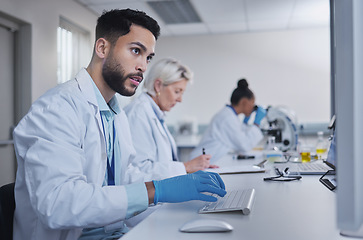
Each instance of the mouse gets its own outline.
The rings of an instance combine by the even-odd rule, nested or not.
[[[182,232],[187,232],[191,233],[202,232],[206,233],[209,232],[225,232],[232,231],[233,227],[228,223],[224,221],[216,219],[195,219],[185,223],[179,230]]]

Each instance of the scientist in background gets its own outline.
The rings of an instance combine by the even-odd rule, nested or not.
[[[261,120],[266,116],[266,110],[259,106],[255,106],[255,97],[253,92],[249,89],[247,81],[244,78],[238,81],[237,87],[233,92],[231,96],[231,104],[227,105],[214,116],[199,144],[191,153],[190,157],[194,157],[198,155],[204,147],[207,153],[212,155],[211,162],[214,162],[222,157],[231,151],[242,153],[248,152],[262,140],[263,135],[259,127]],[[248,123],[250,116],[255,110],[256,113],[253,125],[248,125]],[[243,123],[240,120],[239,116],[242,112],[245,116]]]
[[[152,179],[162,179],[178,175],[194,172],[217,166],[210,165],[210,160],[211,156],[207,154],[202,154],[202,149],[192,160],[183,163],[178,161],[176,144],[164,121],[166,112],[170,111],[177,103],[182,101],[182,96],[186,88],[187,84],[192,78],[192,73],[187,66],[183,65],[177,60],[167,58],[159,61],[152,66],[144,82],[144,88],[146,91],[124,108],[131,126],[131,133],[136,150],[137,155],[128,169],[128,176],[130,176],[130,182],[151,180]]]

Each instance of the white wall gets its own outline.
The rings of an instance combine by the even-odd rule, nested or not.
[[[157,43],[154,62],[161,58],[170,56],[179,59],[193,70],[195,77],[193,85],[188,86],[183,99],[183,103],[177,105],[168,115],[168,124],[175,125],[179,119],[197,119],[199,124],[207,124],[215,113],[226,104],[229,103],[230,96],[237,83],[238,78],[246,77],[256,96],[256,103],[264,105],[285,105],[293,109],[296,113],[299,123],[328,122],[330,118],[330,36],[329,28],[319,28],[317,29],[305,29],[275,32],[264,32],[210,36],[161,37]]]
[[[181,119],[188,118],[197,119],[199,124],[207,124],[211,118],[224,104],[229,103],[230,94],[236,86],[237,80],[244,77],[249,81],[251,89],[255,92],[257,103],[265,106],[282,104],[291,107],[297,114],[299,122],[328,122],[330,115],[330,79],[330,63],[329,28],[320,28],[318,29],[306,29],[275,32],[269,32],[207,36],[161,37],[157,44],[155,61],[161,58],[171,56],[180,60],[191,68],[195,74],[194,84],[188,87],[182,104],[178,104],[168,115],[168,124],[176,124]],[[50,88],[57,84],[57,46],[56,38],[59,16],[63,16],[79,25],[90,32],[93,42],[94,32],[97,16],[73,0],[1,0],[0,11],[32,24],[32,97],[33,101]],[[122,100],[124,104],[130,100]]]
[[[57,85],[57,28],[59,25],[59,17],[62,16],[80,26],[91,33],[91,42],[94,42],[94,30],[98,16],[72,0],[0,0],[0,11],[25,22],[31,24],[32,32],[32,48],[31,46],[32,58],[31,66],[32,74],[32,86],[31,90],[32,94],[32,101],[35,100],[47,90]],[[86,67],[90,58],[89,56],[84,64]],[[89,54],[91,57],[92,49],[91,45]]]

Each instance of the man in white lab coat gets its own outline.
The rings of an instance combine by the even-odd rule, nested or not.
[[[124,113],[119,107],[115,96],[116,92],[125,96],[132,96],[142,79],[148,63],[154,54],[155,43],[160,31],[157,22],[142,12],[127,9],[107,11],[98,19],[94,51],[89,67],[81,70],[74,79],[52,89],[35,101],[28,113],[19,123],[14,132],[14,140],[18,165],[15,190],[16,209],[14,219],[14,239],[52,240],[59,239],[104,239],[118,238],[127,231],[123,221],[147,209],[149,204],[161,202],[178,202],[196,199],[211,201],[216,199],[201,193],[203,191],[214,192],[222,196],[225,194],[224,185],[219,176],[211,173],[200,172],[159,181],[124,185],[124,174],[129,163],[135,155],[128,122]]]

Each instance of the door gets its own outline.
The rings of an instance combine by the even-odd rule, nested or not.
[[[0,125],[0,186],[15,180],[15,175],[16,165],[14,149],[12,138],[12,131],[15,121],[15,117],[14,113],[15,103],[14,91],[15,81],[14,74],[15,48],[14,44],[15,40],[15,34],[7,28],[0,26],[0,42],[2,45],[0,53]]]

